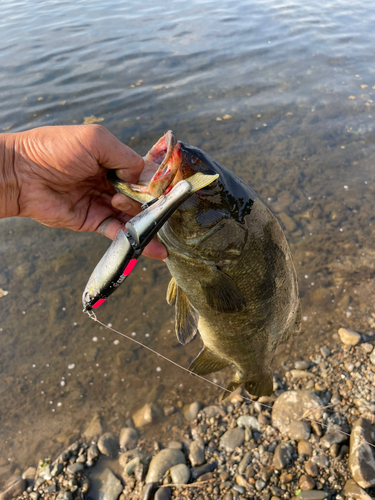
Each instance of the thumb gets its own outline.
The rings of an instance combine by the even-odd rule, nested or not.
[[[95,157],[98,163],[104,168],[109,169],[121,170],[121,178],[127,182],[137,182],[144,167],[144,159],[129,147],[124,144],[120,141],[104,127],[99,125],[90,125],[86,127],[92,128],[95,136],[94,147]]]

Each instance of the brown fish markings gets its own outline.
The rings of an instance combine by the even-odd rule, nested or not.
[[[172,132],[167,132],[145,157],[146,167],[138,185],[129,185],[110,175],[110,180],[119,191],[143,203],[169,190],[179,181],[199,172],[206,174],[219,174],[219,178],[206,188],[198,191],[182,204],[158,233],[159,240],[168,248],[166,263],[172,275],[167,294],[167,302],[175,306],[175,326],[178,339],[184,346],[199,332],[204,345],[203,349],[192,363],[190,369],[195,373],[203,376],[233,364],[237,370],[228,387],[231,392],[242,383],[249,393],[255,395],[270,395],[274,389],[270,365],[277,345],[286,341],[300,325],[300,307],[296,274],[290,250],[282,230],[276,218],[256,193],[239,178],[201,150],[175,140]]]

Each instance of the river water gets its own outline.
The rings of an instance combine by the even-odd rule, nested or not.
[[[173,129],[177,138],[202,148],[245,179],[263,198],[281,220],[292,249],[298,273],[303,310],[303,331],[278,351],[274,369],[314,353],[323,344],[331,345],[338,327],[345,326],[370,334],[374,329],[375,221],[374,210],[375,150],[375,3],[367,1],[276,0],[202,1],[115,1],[2,0],[0,7],[0,132],[14,132],[44,125],[82,123],[89,118],[105,126],[120,139],[143,155],[166,130]],[[215,401],[217,390],[96,324],[82,314],[81,295],[90,273],[110,242],[101,236],[47,228],[25,219],[0,220],[0,287],[10,293],[0,299],[0,441],[0,480],[46,456],[53,456],[85,430],[94,415],[101,417],[104,429],[119,430],[133,412],[147,402],[177,406],[196,400]],[[127,281],[100,311],[99,318],[186,367],[201,347],[199,338],[186,347],[179,346],[173,331],[173,312],[164,299],[169,276],[164,264],[143,258]],[[161,423],[144,431],[159,438],[165,430]],[[215,375],[220,382],[228,381],[229,372]]]

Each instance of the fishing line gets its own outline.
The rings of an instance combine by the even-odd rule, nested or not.
[[[137,340],[105,324],[98,319],[93,311],[87,311],[90,318],[105,328],[131,341],[144,348],[173,365],[181,369],[187,373],[196,377],[222,390],[226,393],[231,394],[231,391],[217,383],[195,373],[172,360],[148,346]],[[257,401],[258,404],[271,411],[277,411],[292,418],[294,421],[301,420],[305,420],[316,423],[328,429],[329,425],[318,421],[308,417],[308,413],[313,413],[322,410],[327,407],[317,407],[309,409],[306,416],[296,419],[293,414],[284,410],[278,409],[261,402]],[[334,428],[334,430],[350,438],[351,434]],[[367,444],[375,449],[375,445],[367,441],[361,436],[361,441]],[[256,402],[245,396],[240,396],[246,401],[252,404]]]

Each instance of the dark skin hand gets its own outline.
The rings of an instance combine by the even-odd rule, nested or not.
[[[106,178],[107,169],[115,169],[120,177],[128,182],[136,182],[144,165],[143,159],[131,149],[119,141],[106,128],[96,125],[80,125],[76,126],[42,127],[24,132],[11,134],[0,134],[0,218],[15,216],[28,217],[50,227],[68,228],[77,231],[85,231],[98,232],[112,239],[130,218],[140,212],[140,205],[123,195],[117,194]],[[145,248],[144,255],[160,260],[167,258],[167,250],[156,239]]]

